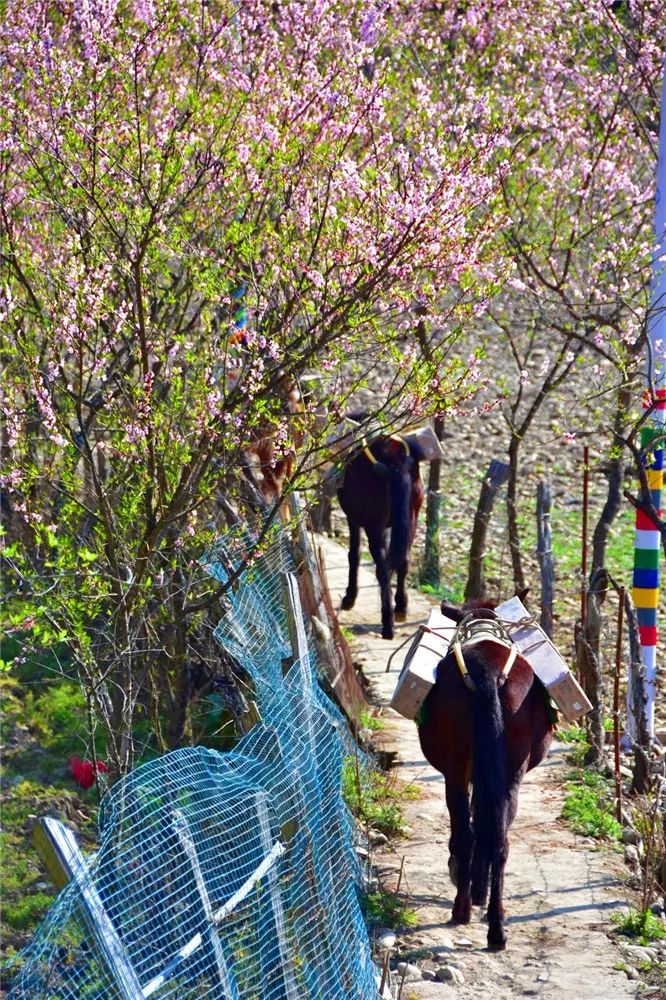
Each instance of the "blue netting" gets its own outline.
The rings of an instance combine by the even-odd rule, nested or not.
[[[176,751],[142,766],[113,788],[100,809],[100,849],[85,871],[86,894],[73,882],[61,893],[26,952],[9,997],[17,998],[185,998],[362,1000],[377,997],[377,977],[357,896],[360,872],[354,845],[354,825],[341,797],[341,771],[351,740],[341,715],[321,691],[309,655],[291,665],[283,595],[284,571],[291,567],[279,540],[265,557],[244,574],[228,597],[229,610],[216,630],[217,639],[253,679],[261,720],[229,754],[196,747]],[[207,568],[220,580],[230,579],[241,538],[218,547]],[[90,920],[90,907],[103,915],[101,939],[98,921]]]

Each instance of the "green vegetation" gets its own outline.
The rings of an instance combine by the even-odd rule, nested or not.
[[[48,908],[56,897],[40,891],[21,898],[17,898],[10,902],[5,903],[3,908],[4,920],[12,929],[21,930],[32,928],[44,915]]]
[[[646,946],[652,941],[666,938],[666,926],[663,921],[648,909],[642,910],[631,910],[627,915],[614,917],[617,933],[636,939],[636,943]]]
[[[344,762],[342,776],[342,790],[345,801],[353,814],[362,822],[388,835],[400,835],[404,828],[402,808],[400,804],[401,800],[418,798],[419,792],[415,787],[401,784],[397,780],[373,768],[358,766],[355,758],[351,757]]]
[[[394,929],[413,927],[417,925],[417,915],[398,894],[380,888],[362,896],[362,910],[367,924]]]
[[[562,812],[562,816],[569,821],[574,831],[582,835],[603,839],[616,840],[621,837],[622,827],[612,815],[612,799],[608,783],[600,773],[592,771],[579,771],[567,784],[568,792]]]
[[[420,589],[422,593],[432,596],[440,600],[445,600],[455,605],[463,604],[464,598],[464,593],[465,579],[461,576],[456,577],[455,575],[448,579],[448,584],[442,584],[438,588],[426,583],[419,583],[417,579],[410,581],[411,585]]]
[[[2,831],[0,835],[0,882],[2,886],[3,936],[3,955],[12,955],[26,943],[55,897],[31,841],[32,829],[37,818],[46,814],[56,815],[77,828],[77,836],[85,849],[95,844],[96,829],[93,817],[96,811],[97,793],[94,788],[87,791],[78,788],[68,771],[69,756],[90,757],[88,750],[86,704],[79,687],[68,674],[66,659],[35,654],[28,659],[12,661],[12,673],[0,671],[0,693],[2,700],[1,736],[4,749],[2,779]],[[3,642],[3,660],[11,662],[16,654],[13,639]],[[98,755],[105,755],[102,741],[97,746]]]
[[[358,719],[359,725],[363,728],[373,731],[380,731],[385,729],[386,725],[383,719],[366,711],[361,711]]]
[[[576,767],[582,768],[585,756],[590,746],[585,728],[574,725],[558,727],[556,736],[563,742],[570,744],[566,757],[567,760]]]

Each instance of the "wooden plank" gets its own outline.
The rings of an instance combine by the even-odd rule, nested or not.
[[[120,996],[125,1000],[142,1000],[144,995],[135,971],[129,959],[116,929],[106,910],[89,871],[88,864],[79,847],[74,832],[57,820],[50,817],[45,817],[37,821],[33,835],[36,850],[44,862],[56,885],[61,886],[73,880],[79,889],[82,910],[96,943],[99,956]]]
[[[309,652],[297,578],[294,573],[285,573],[283,577],[283,583],[284,603],[293,657],[295,662],[300,662],[308,667],[307,673],[309,677]]]

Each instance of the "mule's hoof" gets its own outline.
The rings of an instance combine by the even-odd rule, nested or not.
[[[342,597],[341,606],[341,610],[349,610],[353,608],[356,600],[356,596],[350,596],[346,594]]]
[[[382,629],[382,638],[388,640],[392,640],[394,637],[393,629]]]
[[[487,947],[489,951],[501,951],[506,949],[507,943],[507,939],[506,934],[502,931],[499,932],[490,930],[488,934],[487,943]]]
[[[402,623],[407,620],[407,611],[397,611],[396,609],[394,617],[396,622]]]

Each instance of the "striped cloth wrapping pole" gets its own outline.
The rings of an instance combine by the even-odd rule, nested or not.
[[[647,691],[646,720],[650,734],[654,735],[654,710],[656,675],[657,620],[659,596],[659,570],[661,547],[661,534],[647,515],[638,509],[636,513],[636,525],[633,579],[633,597],[637,612],[642,659],[646,673]],[[663,485],[663,471],[664,451],[662,443],[650,452],[650,444],[661,436],[666,415],[666,389],[658,389],[654,425],[644,428],[641,434],[641,446],[648,451],[650,461],[646,471],[652,502],[661,517],[661,501]],[[629,690],[630,735],[636,735],[631,684]]]
[[[646,363],[646,379],[648,386],[644,405],[654,407],[650,422],[642,431],[641,444],[651,459],[647,468],[648,482],[655,508],[661,516],[661,498],[663,482],[663,444],[661,440],[666,420],[666,375],[664,346],[666,342],[666,71],[662,81],[659,145],[654,209],[654,245],[651,262],[650,307],[648,314],[647,329],[649,342]],[[646,720],[650,736],[654,737],[654,708],[656,675],[657,620],[659,597],[660,533],[648,517],[638,510],[636,520],[633,594],[638,616],[642,657],[646,673],[647,689]],[[628,734],[635,738],[637,729],[631,697],[630,683],[628,705]],[[657,447],[651,449],[652,441]]]

